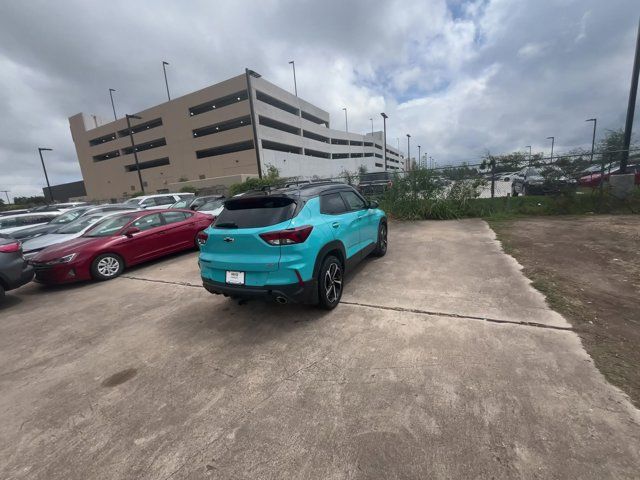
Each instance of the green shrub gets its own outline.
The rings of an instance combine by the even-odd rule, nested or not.
[[[180,192],[183,193],[192,193],[196,194],[198,190],[197,188],[190,185],[186,185],[186,186],[181,187]]]

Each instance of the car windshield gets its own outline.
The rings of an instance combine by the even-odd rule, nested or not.
[[[224,199],[217,199],[215,200],[210,200],[205,203],[201,206],[196,209],[199,211],[212,211],[217,209],[223,206],[224,202]]]
[[[274,225],[285,221],[292,218],[296,205],[293,199],[286,197],[261,197],[243,197],[228,201],[214,225],[215,228],[253,228]]]
[[[127,215],[120,215],[108,218],[99,223],[93,228],[87,232],[84,236],[89,237],[104,237],[113,235],[119,231],[136,216],[129,214]]]
[[[49,223],[53,224],[60,225],[69,223],[81,216],[85,212],[88,210],[88,206],[87,208],[81,208],[72,210],[65,213],[55,218]]]
[[[59,234],[70,234],[79,233],[99,221],[105,215],[89,215],[87,216],[78,218],[78,219],[71,222],[55,231],[54,233]]]
[[[172,205],[171,206],[170,208],[175,209],[180,209],[187,208],[190,202],[189,200],[184,200],[184,199],[178,201]]]

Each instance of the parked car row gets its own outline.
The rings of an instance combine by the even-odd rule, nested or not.
[[[103,280],[116,277],[126,267],[185,249],[197,247],[196,236],[215,219],[208,211],[220,212],[223,200],[219,197],[196,197],[192,195],[172,196],[171,200],[180,199],[204,208],[203,212],[187,209],[148,207],[148,203],[144,205],[128,204],[84,205],[65,211],[18,214],[0,218],[0,224],[8,234],[0,234],[0,279],[1,293],[19,287],[33,278],[40,283],[63,283],[90,279]],[[160,194],[146,198],[160,198]]]

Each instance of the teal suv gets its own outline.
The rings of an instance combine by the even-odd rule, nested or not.
[[[387,249],[387,219],[376,203],[367,201],[352,186],[336,183],[325,183],[268,191],[253,192],[227,200],[223,210],[212,225],[197,236],[200,247],[199,264],[204,287],[210,292],[241,299],[255,297],[271,299],[280,303],[294,302],[319,305],[330,310],[338,304],[342,296],[344,273],[370,254],[383,257]]]

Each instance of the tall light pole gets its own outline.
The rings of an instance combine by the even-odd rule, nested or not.
[[[53,151],[51,150],[53,149],[49,148],[38,147],[38,150],[46,181],[48,189],[50,200],[52,203],[53,201],[53,197],[48,177],[42,153],[44,151]],[[46,202],[46,198],[45,196],[45,200]]]
[[[4,190],[0,191],[0,192],[5,193],[7,200],[7,205],[11,204],[10,203],[10,200],[8,194],[11,191],[7,190]]]
[[[373,138],[374,128],[373,118],[370,118],[371,124],[371,130],[372,136]]]
[[[554,136],[549,136],[551,137],[547,137],[547,139],[551,139],[552,141],[551,148],[550,163],[554,162],[553,161],[553,154],[555,138]]]
[[[640,71],[640,20],[637,35],[637,40],[633,67],[631,84],[629,96],[627,113],[624,133],[623,146],[623,150],[620,159],[620,174],[627,174],[626,170],[629,152],[632,130],[635,111],[636,98],[637,94]]]
[[[421,147],[422,146],[418,145],[418,166],[421,167],[422,160],[421,159]]]
[[[411,166],[410,147],[410,140],[411,136],[410,134],[406,134],[407,138],[407,164],[408,166],[407,170],[411,170]]]
[[[112,106],[114,116],[114,120],[117,120],[117,117],[114,102],[112,93],[116,91],[115,89],[109,88],[109,92]]]
[[[345,112],[345,131],[348,132],[348,125],[347,108],[345,107],[341,109]]]
[[[383,151],[384,165],[385,173],[387,170],[387,154],[386,143],[387,145],[386,138],[386,119],[389,117],[385,114],[387,113],[382,112],[381,115],[383,119]],[[373,126],[373,121],[372,124]]]
[[[530,146],[525,146],[525,148],[529,148],[529,166],[531,166],[532,155],[531,150],[532,147],[529,145]]]
[[[292,60],[292,61],[287,62],[292,65],[293,72],[294,88],[295,95],[296,97],[298,96],[297,91],[296,70],[295,72],[295,61]]]
[[[593,122],[592,146],[591,150],[590,163],[593,164],[594,153],[595,145],[595,141],[597,122],[597,118],[593,118],[585,120],[585,122]]]
[[[137,151],[134,141],[133,134],[131,126],[130,119],[143,119],[139,116],[135,115],[126,114],[126,120],[129,134],[132,148],[136,167],[138,175],[141,191],[144,195],[145,192],[138,160]]]
[[[167,65],[168,67],[169,63],[165,61],[162,61],[163,70],[164,74],[165,83],[166,87],[167,95],[169,101],[171,100],[169,90],[166,71],[166,67]]]

